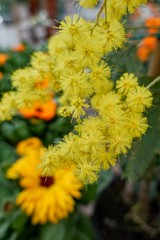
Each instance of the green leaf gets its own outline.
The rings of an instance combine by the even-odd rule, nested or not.
[[[98,182],[98,187],[97,191],[99,195],[104,189],[108,187],[112,180],[113,180],[114,176],[112,169],[110,169],[106,171],[101,171],[100,176]]]
[[[14,161],[16,157],[16,153],[14,148],[9,144],[3,141],[0,141],[0,165],[2,168],[6,167],[6,168],[10,166],[10,163],[11,165]]]
[[[18,211],[14,213],[14,221],[12,225],[12,227],[18,231],[24,228],[25,225],[28,219],[26,215],[20,210],[18,210]]]
[[[78,203],[86,204],[96,199],[97,195],[97,190],[98,186],[97,183],[94,183],[94,184],[86,186],[87,187],[83,188],[82,192],[82,196],[80,200],[79,199]]]
[[[80,213],[78,215],[79,217],[77,227],[77,231],[78,229],[75,239],[78,240],[94,240],[95,238],[94,230],[92,224],[91,225],[91,220],[86,216]]]
[[[0,240],[3,239],[4,239],[4,237],[7,231],[11,224],[11,220],[10,219],[6,219],[8,220],[2,222],[1,220],[0,223]]]
[[[65,226],[64,221],[62,221],[56,224],[48,224],[42,227],[41,229],[40,240],[49,240],[53,239],[58,240],[65,240]]]
[[[18,139],[18,137],[16,136],[14,127],[12,123],[8,122],[3,122],[1,125],[1,133],[6,140],[11,142],[13,144],[17,143]]]

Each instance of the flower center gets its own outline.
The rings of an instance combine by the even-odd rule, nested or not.
[[[54,181],[53,177],[49,177],[45,176],[46,177],[41,176],[40,178],[41,182],[40,185],[44,187],[48,187],[47,188],[51,186],[54,182]]]
[[[37,107],[36,110],[38,112],[42,112],[43,110],[41,108]]]

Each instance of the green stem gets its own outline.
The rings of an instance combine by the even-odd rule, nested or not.
[[[99,19],[104,8],[105,8],[107,0],[104,0],[104,1],[97,15],[96,21],[92,29],[91,34],[93,32],[94,28],[98,25]]]
[[[107,23],[107,0],[105,2],[105,19]]]
[[[158,77],[154,79],[151,83],[146,86],[146,88],[150,88],[158,82],[160,81],[160,76],[158,76]]]

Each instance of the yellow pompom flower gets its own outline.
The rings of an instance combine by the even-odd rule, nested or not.
[[[148,1],[146,0],[113,0],[112,3],[114,6],[116,10],[119,14],[121,16],[126,15],[129,11],[129,13],[133,13],[135,9],[136,8],[142,4],[142,3],[146,3]]]
[[[18,159],[8,170],[7,177],[11,179],[20,179],[20,185],[23,189],[18,195],[16,200],[16,204],[20,206],[25,213],[32,218],[32,224],[44,224],[49,221],[49,222],[56,223],[60,220],[67,217],[74,209],[75,202],[73,198],[80,198],[81,196],[80,191],[82,187],[82,183],[76,178],[73,172],[73,168],[69,168],[58,170],[50,176],[41,176],[41,168],[38,168],[38,164],[40,163],[40,152],[33,151],[29,151],[29,154],[27,154],[22,158]]]
[[[138,113],[130,113],[126,115],[128,120],[126,124],[126,128],[128,128],[129,135],[130,133],[133,138],[138,138],[142,136],[142,134],[144,134],[148,128],[147,118],[142,116],[142,114]]]
[[[61,22],[59,28],[60,29],[59,33],[61,37],[61,39],[63,38],[64,40],[68,42],[72,42],[80,39],[80,38],[84,39],[85,38],[85,34],[88,33],[88,32],[90,28],[88,23],[81,17],[77,14],[74,14],[73,17],[68,16],[63,20]]]
[[[118,133],[116,132],[112,137],[108,139],[109,145],[109,149],[113,152],[115,152],[115,154],[126,154],[129,148],[130,150],[131,146],[132,138],[128,133],[128,132],[123,129]]]
[[[99,42],[93,35],[89,35],[89,33],[85,38],[85,40],[79,39],[80,41],[79,45],[78,43],[78,48],[76,49],[76,53],[79,58],[81,62],[81,66],[85,67],[89,67],[93,65],[94,64],[98,64],[100,60],[103,55],[103,50],[102,46],[104,45],[99,44]]]
[[[120,79],[116,81],[116,87],[119,93],[125,95],[127,95],[131,88],[134,88],[138,86],[138,78],[133,75],[135,74],[131,74],[125,73],[120,77]]]
[[[153,98],[152,94],[151,93],[146,87],[142,86],[137,86],[137,87],[130,90],[127,96],[126,102],[128,106],[128,107],[132,109],[132,111],[138,112],[142,112],[146,109],[144,108],[150,108],[152,106]]]
[[[99,24],[97,28],[97,37],[99,41],[103,44],[104,52],[109,52],[113,50],[113,49],[115,50],[118,48],[122,48],[124,43],[126,39],[125,35],[125,31],[123,25],[119,22],[117,20],[109,21],[111,22],[106,22],[105,19],[100,19]]]
[[[81,116],[85,115],[86,111],[85,113],[85,109],[89,107],[89,105],[87,104],[85,99],[76,98],[72,100],[71,105],[72,116],[73,118],[80,119]]]
[[[77,0],[79,3],[79,5],[85,8],[93,8],[97,5],[98,1],[99,0]]]
[[[86,184],[91,184],[98,180],[98,174],[100,170],[100,166],[99,163],[92,162],[91,159],[87,161],[82,159],[83,160],[78,163],[76,168],[75,171],[76,176],[83,182]]]

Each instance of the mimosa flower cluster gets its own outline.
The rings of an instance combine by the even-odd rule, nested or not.
[[[131,12],[142,3],[147,2],[144,0],[117,0],[109,1],[104,0],[99,10],[96,21],[91,23],[87,21],[78,15],[68,16],[60,23],[58,33],[49,40],[48,49],[48,53],[37,52],[32,56],[30,67],[16,71],[13,75],[12,80],[14,91],[5,94],[2,99],[0,107],[0,120],[10,119],[17,109],[28,107],[34,102],[38,101],[45,102],[51,97],[54,92],[61,92],[59,113],[64,117],[68,116],[75,120],[77,124],[73,132],[63,138],[61,142],[44,150],[42,158],[43,175],[49,176],[55,172],[68,166],[74,166],[74,172],[83,183],[87,184],[95,182],[101,169],[107,169],[116,163],[116,160],[120,154],[125,154],[131,148],[133,140],[142,136],[146,131],[148,127],[147,120],[143,114],[147,108],[151,107],[152,103],[152,95],[148,89],[143,86],[139,86],[137,78],[132,74],[125,73],[117,82],[113,91],[113,83],[111,80],[111,70],[106,60],[109,53],[123,47],[126,40],[125,30],[121,20],[124,15]],[[86,7],[93,7],[98,2],[94,0],[86,1],[79,0],[80,5]]]

